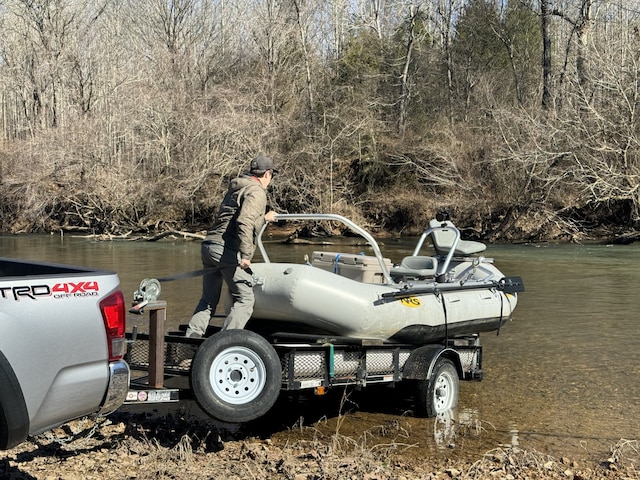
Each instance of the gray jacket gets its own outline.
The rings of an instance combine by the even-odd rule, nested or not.
[[[221,248],[214,248],[220,256],[219,261],[226,264],[237,265],[240,259],[252,259],[255,249],[255,240],[265,221],[264,216],[266,212],[267,198],[265,189],[251,175],[243,175],[231,180],[228,190],[221,204],[213,225],[208,232],[204,242]]]

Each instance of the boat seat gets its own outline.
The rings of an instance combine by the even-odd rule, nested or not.
[[[455,239],[455,232],[452,230],[443,229],[445,230],[434,230],[431,235],[433,244],[437,254],[445,256],[448,254]],[[475,241],[459,240],[454,252],[454,256],[465,257],[482,252],[486,249],[486,245],[483,243]],[[448,221],[441,222],[435,219],[430,221],[429,227],[439,227],[444,225],[449,226],[454,226],[452,222]]]
[[[400,265],[391,269],[391,276],[395,278],[401,277],[403,280],[431,278],[435,276],[437,271],[438,262],[436,258],[428,256],[407,256],[402,259]]]

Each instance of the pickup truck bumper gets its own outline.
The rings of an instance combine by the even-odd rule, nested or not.
[[[121,406],[125,400],[129,389],[130,375],[130,370],[128,364],[123,360],[109,363],[109,383],[108,388],[98,415],[106,415],[112,412]]]

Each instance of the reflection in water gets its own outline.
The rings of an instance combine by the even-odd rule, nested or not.
[[[512,423],[511,424],[511,428],[509,432],[510,432],[511,436],[511,441],[510,446],[518,446],[519,444],[519,433],[516,425]]]
[[[470,408],[457,408],[439,414],[434,420],[434,440],[437,446],[442,449],[450,449],[456,447],[456,438],[459,436],[480,435],[481,431],[481,424],[478,411]]]
[[[450,451],[454,449],[460,449],[460,441],[463,440],[466,442],[476,440],[486,434],[496,433],[495,426],[487,421],[483,421],[479,409],[471,408],[458,407],[458,408],[439,414],[433,421],[433,436],[435,444],[439,449]],[[505,439],[496,445],[508,448],[515,447],[520,445],[519,430],[514,422],[507,422],[508,426],[504,433],[506,434],[498,437]]]
[[[453,418],[454,414],[454,410],[438,414],[434,421],[434,440],[437,446],[441,448],[447,448],[455,444],[455,438],[456,434],[455,429],[455,423]]]
[[[516,444],[556,455],[601,456],[621,438],[637,438],[640,434],[640,364],[637,360],[640,300],[637,290],[640,280],[640,248],[640,244],[625,246],[582,245],[501,246],[489,245],[487,253],[505,274],[522,276],[527,290],[520,297],[513,321],[504,326],[499,334],[482,334],[485,378],[482,382],[461,382],[458,412],[453,417],[436,419],[434,427],[434,441],[450,450],[477,448],[481,453],[499,445]],[[181,241],[152,243],[136,242],[95,242],[87,239],[50,236],[0,237],[0,255],[5,256],[90,266],[118,271],[125,298],[130,299],[143,278],[158,278],[201,268],[198,242]],[[167,329],[187,322],[200,295],[201,286],[199,277],[163,284],[160,298],[168,302]],[[302,261],[322,246],[270,244],[266,247],[273,261]],[[396,262],[413,250],[415,239],[385,240],[382,253]],[[129,326],[138,325],[141,332],[147,328],[147,317],[130,315]],[[414,419],[416,424],[430,425],[430,420]],[[356,254],[365,247],[353,247]]]

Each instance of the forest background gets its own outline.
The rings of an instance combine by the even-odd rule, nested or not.
[[[78,231],[93,234],[128,235],[170,230],[198,231],[208,226],[230,179],[246,169],[249,159],[262,150],[276,159],[280,172],[271,186],[270,202],[278,212],[340,213],[376,231],[410,234],[421,230],[437,211],[448,210],[469,235],[491,240],[569,240],[633,234],[640,224],[640,0],[0,0],[0,231],[7,233]]]

